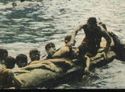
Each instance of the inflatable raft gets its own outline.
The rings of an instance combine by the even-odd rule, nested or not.
[[[11,87],[18,88],[40,88],[44,87],[49,88],[56,86],[61,83],[67,83],[68,81],[72,81],[81,79],[84,75],[85,73],[84,68],[85,70],[85,61],[80,61],[73,59],[75,60],[70,60],[62,58],[56,58],[54,59],[50,59],[38,61],[35,61],[25,67],[19,69],[13,70],[15,69],[9,70],[5,69],[5,72],[3,72],[3,75],[7,75],[2,78],[4,79],[0,78],[0,81],[5,81],[1,88],[3,88],[7,87],[7,88]],[[120,42],[115,40],[116,39],[118,39],[114,37],[116,36],[112,36],[115,38],[114,40],[115,45],[112,48],[108,53],[108,59],[105,59],[105,56],[103,51],[99,50],[99,51],[96,56],[91,58],[90,70],[92,70],[98,67],[101,67],[108,64],[109,63],[113,61],[113,59],[118,58],[120,58],[118,54],[119,50],[119,46],[122,44],[118,43]],[[123,52],[124,51],[124,46],[121,48]],[[123,55],[125,53],[122,53],[122,54]],[[3,85],[5,84],[6,86]],[[2,77],[2,74],[1,75]],[[6,85],[7,84],[9,85]]]
[[[85,68],[84,61],[73,60],[69,60],[62,58],[58,59],[58,58],[56,59],[52,59],[37,61],[32,62],[32,63],[27,66],[26,67],[14,70],[15,69],[10,70],[7,74],[6,72],[6,77],[3,78],[6,80],[6,83],[4,81],[4,84],[8,84],[6,87],[9,88],[9,87],[20,88],[31,88],[29,89],[36,88],[40,88],[44,87],[49,88],[56,86],[61,83],[66,83],[70,81],[80,80],[85,73],[84,68]],[[99,52],[96,56],[92,58],[91,63],[90,69],[95,69],[97,67],[101,67],[111,62],[115,57],[115,53],[113,51],[109,51],[108,56],[108,58],[109,59],[105,60],[104,53],[103,52]]]

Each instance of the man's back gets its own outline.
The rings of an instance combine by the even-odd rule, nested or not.
[[[102,35],[102,32],[100,27],[98,26],[91,28],[92,27],[88,27],[87,23],[86,25],[83,25],[84,33],[85,31],[85,36],[84,41],[85,41],[89,42],[87,43],[90,44],[88,43],[95,44],[98,42],[100,43]]]

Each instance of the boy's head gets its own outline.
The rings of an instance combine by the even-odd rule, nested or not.
[[[53,55],[56,51],[55,44],[51,42],[47,44],[46,43],[45,49],[47,53]]]
[[[20,54],[16,56],[16,63],[18,67],[24,67],[28,64],[28,60],[26,55],[22,54]]]
[[[6,68],[11,69],[15,67],[15,62],[16,62],[15,58],[14,58],[10,56],[8,56],[7,58],[6,56],[5,63]]]
[[[0,60],[5,60],[5,59],[8,55],[8,51],[5,49],[0,49]]]
[[[31,61],[40,60],[40,51],[39,51],[36,49],[32,49],[31,51],[30,49],[29,56],[31,60]]]
[[[64,41],[66,45],[70,45],[71,44],[70,40],[71,42],[71,35],[67,35],[64,40]],[[75,39],[72,45],[75,45],[76,42]]]
[[[89,17],[87,21],[87,24],[93,26],[97,25],[97,19],[94,17]]]
[[[71,39],[71,35],[67,35],[64,40],[64,41],[67,45],[68,41],[69,43]]]

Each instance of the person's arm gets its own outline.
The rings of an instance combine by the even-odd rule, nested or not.
[[[99,22],[100,27],[102,27],[106,32],[107,30],[107,28],[105,24],[101,22]]]
[[[111,38],[107,30],[107,28],[105,24],[101,22],[100,22],[98,26],[99,26],[99,30],[101,31],[102,35],[105,39],[107,43],[106,44],[105,50],[103,50],[107,53],[109,49],[111,42]]]
[[[109,34],[107,33],[109,32],[103,31],[102,30],[102,35],[105,39],[107,43],[106,44],[105,50],[103,50],[107,53],[109,49],[111,43],[111,39]]]
[[[60,57],[64,55],[66,53],[70,51],[69,46],[65,46],[59,49],[59,50],[54,53],[52,57],[54,58],[55,57]]]
[[[71,42],[70,40],[71,45],[75,42],[75,38],[79,30],[80,31],[82,29],[83,25],[78,26],[75,30],[75,31],[72,32],[71,35]]]

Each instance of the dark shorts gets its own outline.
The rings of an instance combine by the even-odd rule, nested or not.
[[[93,57],[94,56],[96,55],[99,48],[99,44],[98,46],[94,44],[88,44],[84,43],[86,44],[81,44],[79,47],[80,52],[79,52],[82,56],[86,54],[86,53],[90,53]]]

